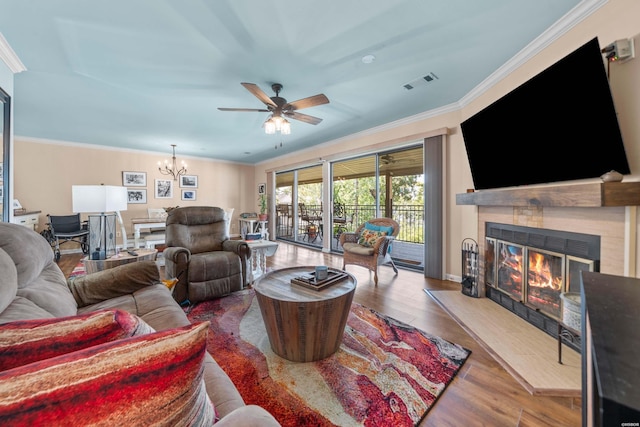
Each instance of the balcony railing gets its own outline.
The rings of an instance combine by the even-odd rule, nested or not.
[[[319,228],[322,221],[318,219],[323,213],[321,205],[305,205],[312,219],[310,222],[308,218],[304,219],[300,214],[294,221],[292,214],[293,210],[291,205],[278,205],[277,210],[276,236],[282,238],[293,238],[293,226],[297,228],[299,237],[308,237],[308,226],[312,224]],[[396,239],[401,241],[420,244],[424,243],[423,231],[424,219],[424,206],[410,205],[394,205],[391,217],[400,224],[400,232]],[[334,221],[334,228],[340,226],[343,231],[354,231],[358,226],[375,217],[375,205],[345,205],[345,222],[340,224]]]

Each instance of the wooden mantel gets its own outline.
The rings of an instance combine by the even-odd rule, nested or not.
[[[540,187],[524,187],[490,190],[481,190],[475,192],[456,194],[456,205],[501,206],[519,206],[524,207],[529,206],[552,207],[600,207],[623,206],[640,206],[640,182],[609,182],[607,183],[593,183],[569,185],[559,185]]]

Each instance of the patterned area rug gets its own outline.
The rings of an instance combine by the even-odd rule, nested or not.
[[[74,268],[70,274],[68,278],[71,279],[80,276],[84,276],[86,273],[85,267],[83,262],[81,260]]]
[[[208,350],[229,375],[247,404],[257,404],[268,410],[284,426],[414,426],[419,423],[455,376],[470,354],[466,349],[354,303],[351,310],[341,347],[335,354],[321,361],[306,363],[290,362],[275,355],[271,350],[254,290],[245,290],[220,299],[200,303],[184,309],[191,321],[207,320],[211,321],[211,332],[208,339]]]

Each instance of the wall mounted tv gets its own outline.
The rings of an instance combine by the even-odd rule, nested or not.
[[[486,189],[594,178],[612,170],[625,174],[630,172],[598,40],[595,38],[503,97],[460,124],[462,130],[475,188],[479,190]]]

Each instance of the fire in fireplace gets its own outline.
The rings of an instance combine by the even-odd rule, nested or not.
[[[540,323],[544,324],[544,320],[537,320],[542,314],[555,321],[561,319],[562,307],[561,293],[579,291],[579,283],[580,271],[598,271],[598,264],[600,253],[600,237],[592,235],[493,223],[486,223],[485,257],[485,284],[489,287],[487,295],[501,304],[515,312],[535,324]],[[492,295],[491,287],[513,302],[509,303],[498,295]],[[555,329],[555,325],[541,328]]]
[[[497,282],[496,284],[498,288],[518,300],[522,299],[523,279],[523,248],[522,246],[500,241],[497,246],[498,248]]]
[[[564,274],[565,260],[564,255],[530,248],[527,251],[527,267],[526,302],[556,318],[560,318],[561,312],[560,301],[560,294],[565,290],[564,285]]]

